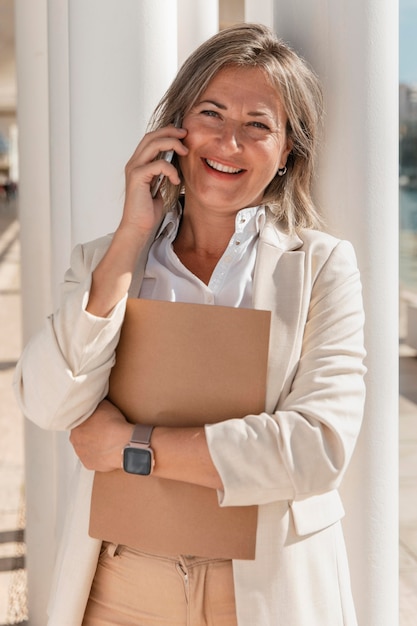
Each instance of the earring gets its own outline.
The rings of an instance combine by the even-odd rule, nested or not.
[[[283,168],[279,168],[277,172],[279,176],[283,176],[285,175],[287,171],[287,167],[285,165]]]

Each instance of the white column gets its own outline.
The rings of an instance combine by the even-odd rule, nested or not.
[[[365,419],[359,443],[343,492],[347,513],[344,525],[350,557],[353,587],[360,623],[369,626],[393,626],[398,623],[397,591],[398,587],[398,495],[397,464],[398,390],[397,386],[398,350],[398,263],[397,244],[398,214],[398,150],[397,1],[355,0],[340,2],[293,0],[275,0],[275,30],[309,60],[324,82],[327,116],[317,189],[318,202],[324,209],[330,228],[338,235],[353,241],[362,273],[366,314],[367,376],[367,402]]]
[[[31,0],[17,0],[16,4],[20,186],[20,211],[22,235],[22,279],[24,338],[25,342],[39,327],[56,302],[57,287],[69,262],[70,250],[75,243],[105,234],[116,226],[123,206],[124,166],[144,132],[149,117],[155,105],[166,89],[177,68],[177,5],[175,0],[124,0],[122,10],[119,0]],[[73,457],[66,435],[47,433],[28,423],[26,453],[27,530],[30,626],[45,626],[46,606],[57,542],[65,515],[65,498]]]
[[[178,0],[178,65],[180,66],[185,60],[200,44],[219,31],[219,0]]]
[[[47,34],[47,0],[38,0],[28,3],[24,0],[17,0],[15,4],[19,143],[19,210],[21,234],[21,280],[23,296],[23,342],[40,327],[51,306],[50,277],[51,260],[50,249],[49,139],[48,120],[48,57]],[[30,608],[33,614],[44,617],[30,624],[45,624],[44,614],[54,557],[54,546],[51,540],[55,533],[54,467],[54,434],[41,432],[35,425],[27,423],[25,430],[25,450],[27,515],[26,540],[28,547],[27,560]]]
[[[69,38],[68,17],[68,0],[55,0],[48,3],[48,19],[49,27],[48,33],[49,101],[49,129],[52,141],[50,143],[50,183],[52,208],[51,213],[51,238],[52,254],[51,283],[53,291],[53,301],[57,302],[58,286],[68,265],[68,261],[72,245],[71,236],[71,212],[70,125]]]
[[[244,0],[245,22],[261,23],[269,27],[273,27],[274,5],[274,0]]]
[[[69,3],[70,119],[72,230],[73,243],[113,230],[120,218],[124,186],[124,166],[145,131],[150,114],[175,74],[177,67],[177,4],[175,0],[124,0],[123,5],[117,0],[74,0]]]

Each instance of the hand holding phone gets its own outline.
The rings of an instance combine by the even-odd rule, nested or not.
[[[152,198],[155,198],[157,193],[164,178],[164,174],[161,173],[154,179],[151,185],[151,194]],[[168,162],[172,161],[174,154],[174,149],[162,152],[158,159],[162,159]],[[174,121],[174,125],[176,128],[180,128],[181,119],[179,114],[177,114]]]

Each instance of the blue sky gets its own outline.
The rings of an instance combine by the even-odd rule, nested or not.
[[[400,41],[399,46],[400,61],[399,68],[400,82],[409,83],[417,83],[417,0],[399,0],[400,11],[399,18],[400,25],[399,28],[399,37]]]

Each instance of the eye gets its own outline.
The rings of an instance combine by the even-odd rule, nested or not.
[[[252,127],[261,129],[266,130],[270,130],[269,126],[261,122],[255,121],[250,123],[249,122],[249,126],[253,126]]]
[[[209,117],[219,117],[219,115],[217,111],[211,110],[203,110],[202,109],[201,114],[206,116]]]

